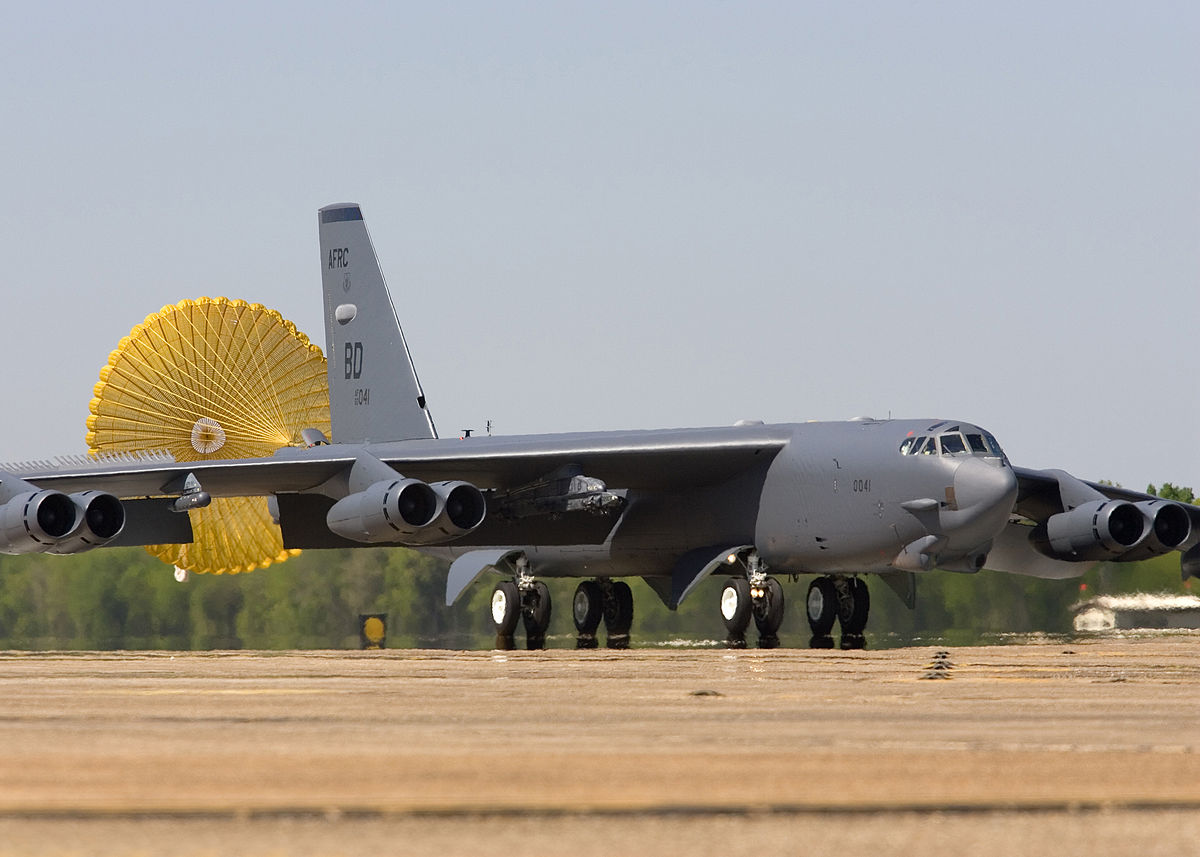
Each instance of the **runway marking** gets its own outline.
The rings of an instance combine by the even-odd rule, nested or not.
[[[162,809],[50,808],[0,809],[0,821],[241,821],[259,821],[316,819],[325,821],[431,819],[438,820],[470,819],[641,818],[698,817],[831,816],[953,815],[957,816],[1087,814],[1122,812],[1194,812],[1200,809],[1200,800],[1134,800],[990,801],[938,804],[910,802],[892,803],[838,804],[785,803],[769,804],[669,804],[626,806],[473,806],[382,807],[356,805]]]

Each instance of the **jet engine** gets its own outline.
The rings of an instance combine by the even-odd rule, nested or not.
[[[1095,500],[1054,515],[1036,527],[1030,537],[1033,546],[1041,553],[1055,559],[1067,561],[1082,561],[1116,559],[1127,553],[1142,540],[1146,530],[1146,517],[1138,507],[1129,502],[1106,500]]]
[[[67,536],[50,546],[46,552],[53,554],[75,554],[105,545],[114,539],[123,529],[125,522],[125,510],[120,500],[113,495],[97,491],[86,491],[70,495],[77,511],[75,527]]]
[[[486,514],[486,501],[481,491],[470,483],[460,481],[437,482],[431,486],[441,499],[442,510],[436,519],[409,540],[414,544],[436,544],[453,540],[473,530],[481,524]]]
[[[327,524],[332,532],[345,538],[364,543],[405,541],[435,521],[443,512],[444,502],[439,494],[427,484],[416,479],[401,478],[376,482],[363,491],[351,494],[337,501],[327,512]]]
[[[450,541],[478,527],[486,515],[486,501],[479,489],[469,483],[458,481],[441,482],[430,485],[416,479],[401,478],[374,482],[366,490],[351,494],[337,501],[326,515],[327,524],[332,532],[345,538],[364,543],[402,542],[409,544],[437,544]]]
[[[39,553],[46,551],[75,528],[78,514],[75,502],[65,494],[50,490],[35,491],[16,494],[0,507],[0,553],[13,554]]]
[[[1128,552],[1119,557],[1119,561],[1134,561],[1146,559],[1161,555],[1176,549],[1187,541],[1192,533],[1191,520],[1183,507],[1176,503],[1162,500],[1150,500],[1136,503],[1137,508],[1142,511],[1145,521],[1145,532],[1141,541]]]

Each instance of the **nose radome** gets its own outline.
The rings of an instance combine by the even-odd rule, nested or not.
[[[1018,487],[1017,480],[1014,473],[1010,467],[976,458],[970,458],[963,461],[955,471],[954,480],[955,497],[958,507],[964,510],[975,507],[995,507],[1002,504],[1010,508],[1015,501]]]

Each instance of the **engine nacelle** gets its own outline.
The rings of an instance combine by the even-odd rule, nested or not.
[[[1132,503],[1109,500],[1098,500],[1082,504],[1069,511],[1053,515],[1033,530],[1030,539],[1035,549],[1049,557],[1065,561],[1087,561],[1115,559],[1127,553],[1144,538],[1146,527],[1146,521],[1142,511]]]
[[[23,493],[15,495],[0,507],[0,553],[13,554],[37,553],[47,551],[75,528],[78,515],[76,505],[70,497],[58,491],[44,490]]]
[[[76,525],[68,535],[48,548],[46,552],[53,554],[71,554],[83,552],[109,543],[123,530],[125,522],[125,510],[120,500],[111,494],[91,490],[70,495],[77,511]]]
[[[442,511],[431,524],[412,537],[410,541],[415,544],[437,544],[455,539],[477,528],[486,517],[487,505],[482,493],[475,485],[460,481],[437,482],[431,486],[442,500]]]
[[[1137,502],[1136,507],[1143,513],[1146,525],[1142,540],[1129,551],[1119,557],[1119,561],[1135,561],[1147,559],[1167,553],[1180,547],[1191,537],[1192,529],[1190,517],[1180,504],[1169,501],[1159,500]]]
[[[443,499],[430,485],[415,479],[400,478],[376,482],[363,491],[351,494],[337,501],[327,513],[327,525],[332,532],[345,538],[364,543],[407,541],[442,514]]]

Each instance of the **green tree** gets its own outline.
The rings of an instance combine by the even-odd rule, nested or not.
[[[1189,487],[1178,487],[1168,482],[1157,488],[1152,484],[1147,487],[1147,493],[1161,498],[1191,504],[1196,504],[1196,498],[1193,490]]]

